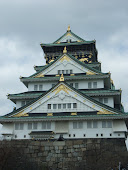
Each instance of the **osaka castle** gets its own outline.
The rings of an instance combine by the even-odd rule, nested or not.
[[[124,112],[121,102],[121,89],[116,89],[111,78],[111,72],[103,73],[101,70],[101,64],[98,60],[98,53],[96,47],[96,40],[86,41],[78,36],[71,31],[69,26],[65,34],[52,43],[46,44],[40,44],[45,55],[46,65],[34,66],[35,73],[27,77],[20,77],[20,81],[29,89],[25,92],[16,94],[9,94],[8,98],[17,106],[12,112],[0,117],[0,123],[3,125],[2,130],[2,134],[5,140],[31,139],[40,140],[54,139],[56,140],[60,139],[66,140],[67,139],[100,138],[126,138],[127,127],[125,122],[128,117],[128,114]]]

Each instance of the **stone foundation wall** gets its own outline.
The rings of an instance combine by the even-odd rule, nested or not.
[[[83,140],[77,140],[55,141],[38,141],[26,140],[0,141],[0,170],[21,170],[19,169],[26,170],[30,170],[28,169],[35,170],[61,170],[61,169],[66,170],[94,170],[111,169],[116,169],[120,161],[123,166],[127,167],[128,161],[128,153],[126,150],[125,143],[124,139],[85,139]]]

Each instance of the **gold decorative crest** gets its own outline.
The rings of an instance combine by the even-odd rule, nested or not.
[[[69,24],[67,31],[69,32],[70,30],[70,26]]]
[[[72,112],[71,114],[72,116],[77,115],[77,112]]]
[[[64,54],[67,53],[67,50],[65,45],[63,52]]]
[[[34,78],[44,77],[44,74],[40,73],[41,74],[36,75]]]
[[[96,113],[99,114],[113,114],[115,113],[105,110],[107,109],[103,109],[98,112]]]
[[[85,75],[96,75],[96,73],[89,71],[85,73],[87,74]]]
[[[78,60],[82,62],[87,61],[88,63],[88,58],[82,58]]]
[[[70,89],[65,86],[66,85],[61,84],[60,86],[56,88],[53,92],[55,92],[55,94],[57,94],[61,91],[63,91],[67,93],[68,94],[70,93],[67,91],[72,91]]]
[[[25,110],[22,111],[12,117],[17,117],[28,116],[28,114],[27,113],[23,113],[24,111]]]
[[[53,116],[53,113],[47,113],[47,116]]]
[[[63,74],[62,74],[59,81],[64,81],[64,77]]]

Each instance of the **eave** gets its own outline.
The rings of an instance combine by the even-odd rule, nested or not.
[[[95,115],[79,116],[75,115],[77,116],[49,116],[33,117],[16,117],[10,118],[0,117],[0,123],[11,122],[36,122],[51,121],[74,121],[89,120],[111,120],[128,119],[128,114],[126,113],[122,114],[110,115]]]

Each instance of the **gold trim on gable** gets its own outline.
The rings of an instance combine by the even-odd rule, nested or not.
[[[33,78],[44,77],[44,74],[40,73],[42,74],[39,74]]]
[[[11,117],[17,117],[28,116],[28,114],[27,113],[23,113],[24,111],[25,110],[22,111],[17,114]]]
[[[71,36],[71,33],[67,33],[66,37],[67,36]]]
[[[115,114],[113,112],[109,111],[105,110],[107,109],[103,109],[99,111],[98,110],[97,114]]]
[[[55,92],[55,94],[58,94],[61,90],[62,92],[62,90],[68,94],[70,93],[67,91],[72,91],[70,89],[65,86],[66,85],[61,84],[60,86],[56,88],[53,92]]]
[[[85,75],[96,75],[96,73],[89,71],[85,73],[87,74]]]
[[[60,63],[61,62],[65,61],[63,60],[70,61],[70,58],[65,55],[60,59]]]

